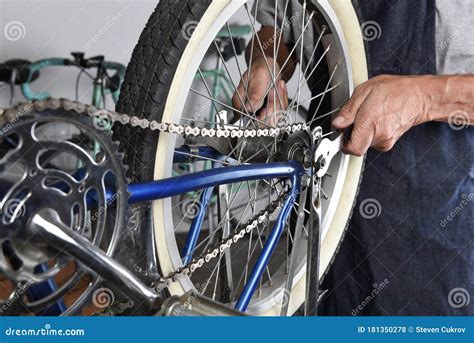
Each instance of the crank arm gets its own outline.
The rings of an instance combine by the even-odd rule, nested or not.
[[[112,284],[121,292],[135,302],[136,306],[145,308],[149,310],[158,309],[161,304],[161,299],[158,294],[154,292],[147,287],[137,278],[124,267],[86,239],[62,223],[58,215],[55,211],[48,209],[40,211],[33,216],[29,223],[29,230],[34,234],[34,238],[41,243],[52,246],[59,251],[62,251],[76,259],[92,272],[96,273],[104,279]]]
[[[323,139],[319,144],[317,148],[315,153],[316,169],[316,177],[322,178],[327,172],[334,156],[341,151],[344,145],[344,135],[342,132],[336,139],[332,140],[328,138]]]
[[[203,296],[196,292],[191,291],[181,296],[174,296],[167,299],[160,310],[156,315],[159,316],[231,316],[246,316],[246,314],[244,313],[228,307],[223,304]]]

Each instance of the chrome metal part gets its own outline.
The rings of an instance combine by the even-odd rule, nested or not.
[[[144,307],[149,309],[158,308],[160,299],[157,293],[148,288],[137,278],[115,260],[110,257],[103,251],[81,235],[72,230],[62,222],[58,214],[54,211],[50,209],[38,211],[31,219],[28,226],[28,230],[33,240],[38,243],[50,245],[59,251],[62,251],[74,258],[87,268],[96,273],[116,288],[135,302],[135,306],[140,307]]]
[[[45,243],[37,244],[26,235],[27,220],[40,210],[46,208],[55,209],[62,222],[77,234],[83,236],[93,244],[107,250],[113,256],[117,249],[117,237],[121,236],[120,231],[127,220],[128,194],[122,157],[118,152],[118,145],[112,142],[108,133],[95,128],[91,119],[85,116],[79,116],[67,111],[66,106],[60,109],[57,101],[51,101],[50,106],[57,109],[49,113],[36,112],[34,103],[27,103],[7,111],[4,117],[6,121],[0,131],[0,145],[2,152],[0,160],[0,246],[0,272],[15,286],[10,297],[16,299],[19,311],[39,312],[46,308],[69,292],[88,272],[87,268],[79,263],[72,267],[73,260],[70,256],[54,249]],[[61,273],[66,274],[68,269],[73,275],[67,277],[66,282],[47,296],[26,302],[24,297],[16,296],[25,283],[30,287],[36,284],[50,280]],[[85,286],[82,295],[67,310],[67,314],[79,314],[81,309],[89,302],[93,292],[102,281],[96,276],[91,276],[91,282]],[[115,188],[114,207],[106,200],[106,179],[111,180]],[[102,148],[95,156],[89,148],[95,142]],[[88,200],[91,196],[95,198],[94,207],[89,207]],[[15,256],[17,266],[10,263],[10,255]],[[62,123],[63,127],[56,127],[56,123]]]
[[[207,137],[233,138],[244,137],[263,137],[274,138],[284,134],[289,134],[308,130],[307,124],[296,124],[266,129],[240,129],[226,125],[221,128],[212,129],[200,128],[184,125],[161,123],[140,118],[99,109],[82,103],[63,99],[50,99],[25,103],[6,111],[3,117],[6,124],[10,123],[13,128],[20,117],[40,114],[47,118],[52,114],[54,115],[63,110],[72,111],[91,118],[95,128],[100,130],[115,123],[173,134]],[[147,303],[158,301],[158,296],[144,285],[129,271],[108,256],[80,234],[84,229],[84,224],[78,225],[76,232],[70,228],[66,230],[68,220],[63,219],[62,215],[67,209],[61,210],[61,205],[55,203],[45,207],[51,209],[60,209],[60,213],[55,214],[43,212],[39,213],[37,209],[32,209],[30,213],[34,221],[33,227],[48,234],[57,246],[63,245],[67,247],[65,256],[71,256],[87,269],[96,258],[98,263],[89,270],[94,272],[117,285],[119,289],[136,302]],[[265,225],[270,215],[284,204],[287,193],[283,193],[280,197],[271,203],[253,218],[219,243],[214,247],[209,249],[201,256],[194,258],[189,264],[178,269],[170,275],[164,276],[157,283],[156,288],[159,292],[182,275],[189,275],[206,263],[227,251],[233,245],[260,225]],[[45,225],[52,220],[54,225],[49,225],[49,231],[45,231]],[[78,193],[83,194],[85,189],[79,185]],[[10,219],[11,223],[19,223],[16,218]],[[125,186],[125,182],[121,179],[121,185]],[[62,202],[70,207],[67,201]],[[50,273],[44,277],[50,277]]]
[[[342,149],[344,145],[344,134],[340,133],[334,140],[328,138],[324,138],[318,145],[315,153],[316,175],[319,178],[323,177],[327,172],[329,168],[330,164],[332,160]]]
[[[166,300],[157,315],[162,316],[245,316],[245,314],[218,302],[214,301],[195,292],[191,291],[180,297],[172,297]]]

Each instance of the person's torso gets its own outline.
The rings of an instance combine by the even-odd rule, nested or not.
[[[327,282],[333,293],[323,307],[323,314],[351,314],[351,306],[362,301],[370,294],[374,284],[379,284],[387,278],[390,283],[359,314],[371,315],[474,314],[474,303],[459,307],[453,306],[449,297],[454,289],[463,289],[474,295],[474,127],[457,127],[449,124],[432,122],[412,128],[401,138],[391,152],[381,153],[371,149],[367,154],[365,171],[358,199],[347,237]],[[473,17],[474,5],[468,6],[470,11],[457,18],[445,11],[466,1],[446,1],[449,5],[438,6],[431,0],[417,1],[405,0],[395,1],[364,0],[359,2],[362,22],[375,20],[381,27],[381,38],[367,42],[370,75],[388,74],[405,75],[437,74],[437,65],[442,73],[473,72],[474,49],[462,43],[473,35],[474,25],[467,25],[464,31],[453,34],[455,26],[465,17]],[[376,218],[367,218],[363,212],[363,201],[377,202],[382,210]],[[445,40],[448,35],[450,40],[439,53],[441,58],[437,64],[438,43]]]

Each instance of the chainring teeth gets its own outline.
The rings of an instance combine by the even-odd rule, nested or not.
[[[129,197],[125,175],[127,169],[123,162],[125,154],[119,153],[119,144],[111,141],[111,133],[104,129],[116,123],[140,129],[148,129],[158,133],[175,134],[187,136],[246,138],[254,138],[269,137],[275,139],[284,135],[302,131],[308,131],[309,127],[304,123],[296,123],[268,129],[255,128],[233,129],[211,129],[186,125],[159,122],[103,110],[99,110],[95,107],[64,99],[49,99],[22,104],[7,111],[0,120],[0,145],[10,130],[13,130],[29,119],[44,119],[65,121],[72,120],[99,139],[102,144],[106,147],[105,152],[110,157],[109,166],[115,177],[116,192],[121,191],[120,196],[114,201],[116,212],[110,211],[115,218],[115,225],[106,224],[112,234],[110,240],[109,248],[104,248],[112,257],[116,257],[116,247],[120,238],[120,231],[126,230],[126,222],[128,218],[128,201]],[[221,249],[227,249],[245,235],[267,220],[275,209],[280,206],[284,197],[260,212],[255,218],[249,219],[246,226],[239,231],[234,233],[234,237],[218,243],[218,245],[187,265],[177,270],[163,280],[164,283],[171,282],[174,278],[191,273],[196,269],[201,267],[208,258],[213,259]],[[92,290],[100,284],[100,278],[95,277],[88,287],[71,307],[64,314],[80,314],[78,311],[89,302],[92,296]],[[9,156],[0,155],[0,180],[5,168],[6,161]],[[0,182],[0,195],[2,191]]]
[[[59,210],[61,218],[75,230],[83,234],[92,230],[92,236],[87,238],[97,245],[103,247],[110,255],[114,254],[120,235],[119,231],[124,229],[128,216],[128,202],[129,194],[125,176],[126,168],[123,162],[124,155],[118,151],[119,144],[111,140],[111,133],[96,126],[93,119],[86,112],[88,107],[66,100],[48,100],[25,103],[7,111],[0,122],[0,148],[7,143],[4,139],[18,134],[20,144],[0,155],[0,183],[4,183],[0,188],[0,216],[4,219],[8,202],[13,200],[21,189],[31,189],[32,197],[21,206],[22,216],[15,215],[10,231],[17,229],[20,223],[26,224],[28,217],[42,206]],[[23,281],[32,284],[54,278],[63,273],[71,259],[65,255],[57,255],[55,262],[46,252],[42,259],[26,255],[12,243],[14,252],[22,263],[14,269],[3,251],[3,245],[9,239],[13,240],[18,238],[1,236],[0,241],[0,281],[4,276],[13,286]],[[54,124],[56,122],[70,124],[91,142],[97,142],[103,157],[95,161],[94,154],[87,151],[88,145],[78,137],[79,143],[70,141],[75,137],[52,137],[48,135],[43,139],[34,134],[38,126]],[[69,172],[60,168],[42,168],[39,155],[48,150],[56,150],[52,153],[66,152],[82,161],[81,167],[86,169],[86,176],[79,180]],[[67,310],[68,314],[79,313],[90,300],[92,293],[101,279],[91,275],[90,280],[77,298]],[[1,179],[7,175],[9,168],[18,163],[26,169],[24,178],[17,183],[12,182],[13,176],[9,175],[7,180]],[[114,199],[114,209],[110,211],[106,196],[106,178],[110,175],[118,197]],[[76,278],[78,283],[88,272],[76,263],[76,270],[64,284],[60,284],[50,297],[65,291],[63,287],[71,278]],[[44,273],[36,274],[31,266],[39,264],[34,262],[45,263],[46,259],[50,264],[50,269]],[[87,196],[90,191],[96,192],[99,202],[94,210],[87,205]],[[35,308],[39,309],[48,305],[44,299],[35,299]],[[11,302],[8,298],[15,294],[15,288],[9,296],[0,293],[0,303]],[[69,192],[61,192],[58,185],[48,179],[64,183],[61,187],[68,188]],[[6,193],[4,181],[16,191]],[[24,303],[16,307],[26,309],[30,308],[30,304]],[[80,207],[75,213],[70,205],[71,203]],[[14,298],[16,302],[22,303],[23,299]],[[73,285],[68,285],[68,289],[74,289]],[[36,170],[33,176],[29,170]],[[44,187],[48,181],[50,187]],[[29,263],[24,263],[23,259],[27,259]],[[73,218],[81,217],[78,221]],[[47,163],[52,162],[46,158]]]

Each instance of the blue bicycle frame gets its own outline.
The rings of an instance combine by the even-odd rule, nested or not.
[[[152,182],[130,185],[129,190],[131,195],[130,204],[141,202],[166,198],[193,191],[205,189],[201,196],[201,204],[198,212],[190,228],[183,253],[184,258],[183,263],[187,263],[192,260],[192,252],[196,246],[201,229],[204,216],[213,188],[217,186],[245,181],[253,181],[269,179],[289,179],[291,183],[291,189],[275,224],[254,267],[249,279],[235,306],[236,310],[245,311],[248,305],[277,244],[296,198],[298,196],[301,176],[306,172],[302,165],[294,160],[284,163],[277,163],[242,165],[218,168]],[[182,162],[182,155],[178,154],[174,159]],[[208,156],[210,152],[206,149],[202,151]]]
[[[275,179],[288,179],[291,183],[290,190],[272,230],[254,267],[247,282],[242,291],[235,306],[237,310],[244,311],[246,310],[281,236],[286,222],[300,190],[301,178],[307,172],[299,162],[289,161],[290,162],[259,164],[239,165],[217,168],[151,182],[132,184],[128,188],[130,195],[129,203],[133,204],[167,198],[197,190],[203,190],[201,197],[201,206],[191,225],[182,255],[184,265],[193,259],[192,253],[196,247],[207,207],[214,188],[217,186],[247,181],[251,181]],[[200,150],[192,160],[199,160],[199,155],[204,159],[211,157],[222,161],[225,157],[220,155],[214,149],[205,147]],[[181,163],[186,161],[182,153],[187,150],[187,146],[176,149],[174,159],[175,163]],[[112,199],[114,191],[110,189],[107,193],[107,198]]]

